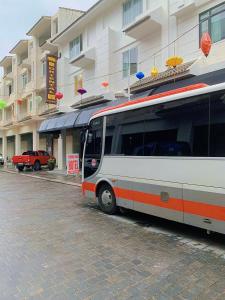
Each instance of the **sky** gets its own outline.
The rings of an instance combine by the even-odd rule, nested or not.
[[[48,16],[54,15],[57,11],[58,7],[62,7],[75,8],[81,10],[86,10],[98,1],[96,0],[0,0],[0,60],[9,53],[9,52],[15,45],[20,39],[26,38],[26,34],[29,30],[36,22],[42,16]]]

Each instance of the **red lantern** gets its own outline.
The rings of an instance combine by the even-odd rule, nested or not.
[[[200,42],[202,52],[203,52],[206,57],[209,55],[211,49],[212,43],[211,37],[210,36],[208,32],[207,32],[203,34],[201,40],[201,44]]]
[[[22,99],[18,99],[17,102],[18,105],[22,105],[23,101]]]
[[[55,95],[55,97],[57,100],[61,100],[63,98],[63,94],[61,92],[57,92]]]
[[[109,86],[109,82],[107,81],[105,81],[100,84],[105,88],[107,88]]]

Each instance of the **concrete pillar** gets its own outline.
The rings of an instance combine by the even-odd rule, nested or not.
[[[58,168],[61,170],[66,169],[66,131],[64,130],[62,130],[60,135],[58,139]]]
[[[6,161],[7,155],[7,137],[4,135],[3,134],[2,141],[2,153],[5,161]]]
[[[17,155],[21,155],[21,135],[20,134],[16,134],[15,137],[15,154]]]
[[[40,149],[39,148],[39,133],[37,131],[36,125],[33,131],[33,151],[42,150]]]

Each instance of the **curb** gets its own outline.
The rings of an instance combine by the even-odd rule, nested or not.
[[[51,182],[58,183],[66,185],[70,185],[72,186],[79,187],[79,189],[82,185],[81,184],[68,181],[68,182],[63,181],[56,179],[49,179],[48,177],[44,177],[35,175],[23,174],[8,170],[6,170],[2,169],[1,171],[0,169],[0,172],[3,172],[11,174],[23,176],[32,178],[36,179],[43,180]]]

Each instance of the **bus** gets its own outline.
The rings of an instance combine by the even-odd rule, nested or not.
[[[225,83],[210,86],[201,83],[131,101],[112,107],[106,108],[94,114],[90,120],[86,134],[83,158],[82,173],[82,188],[84,196],[96,200],[101,210],[108,214],[115,214],[118,208],[125,208],[205,229],[209,231],[225,234]]]

